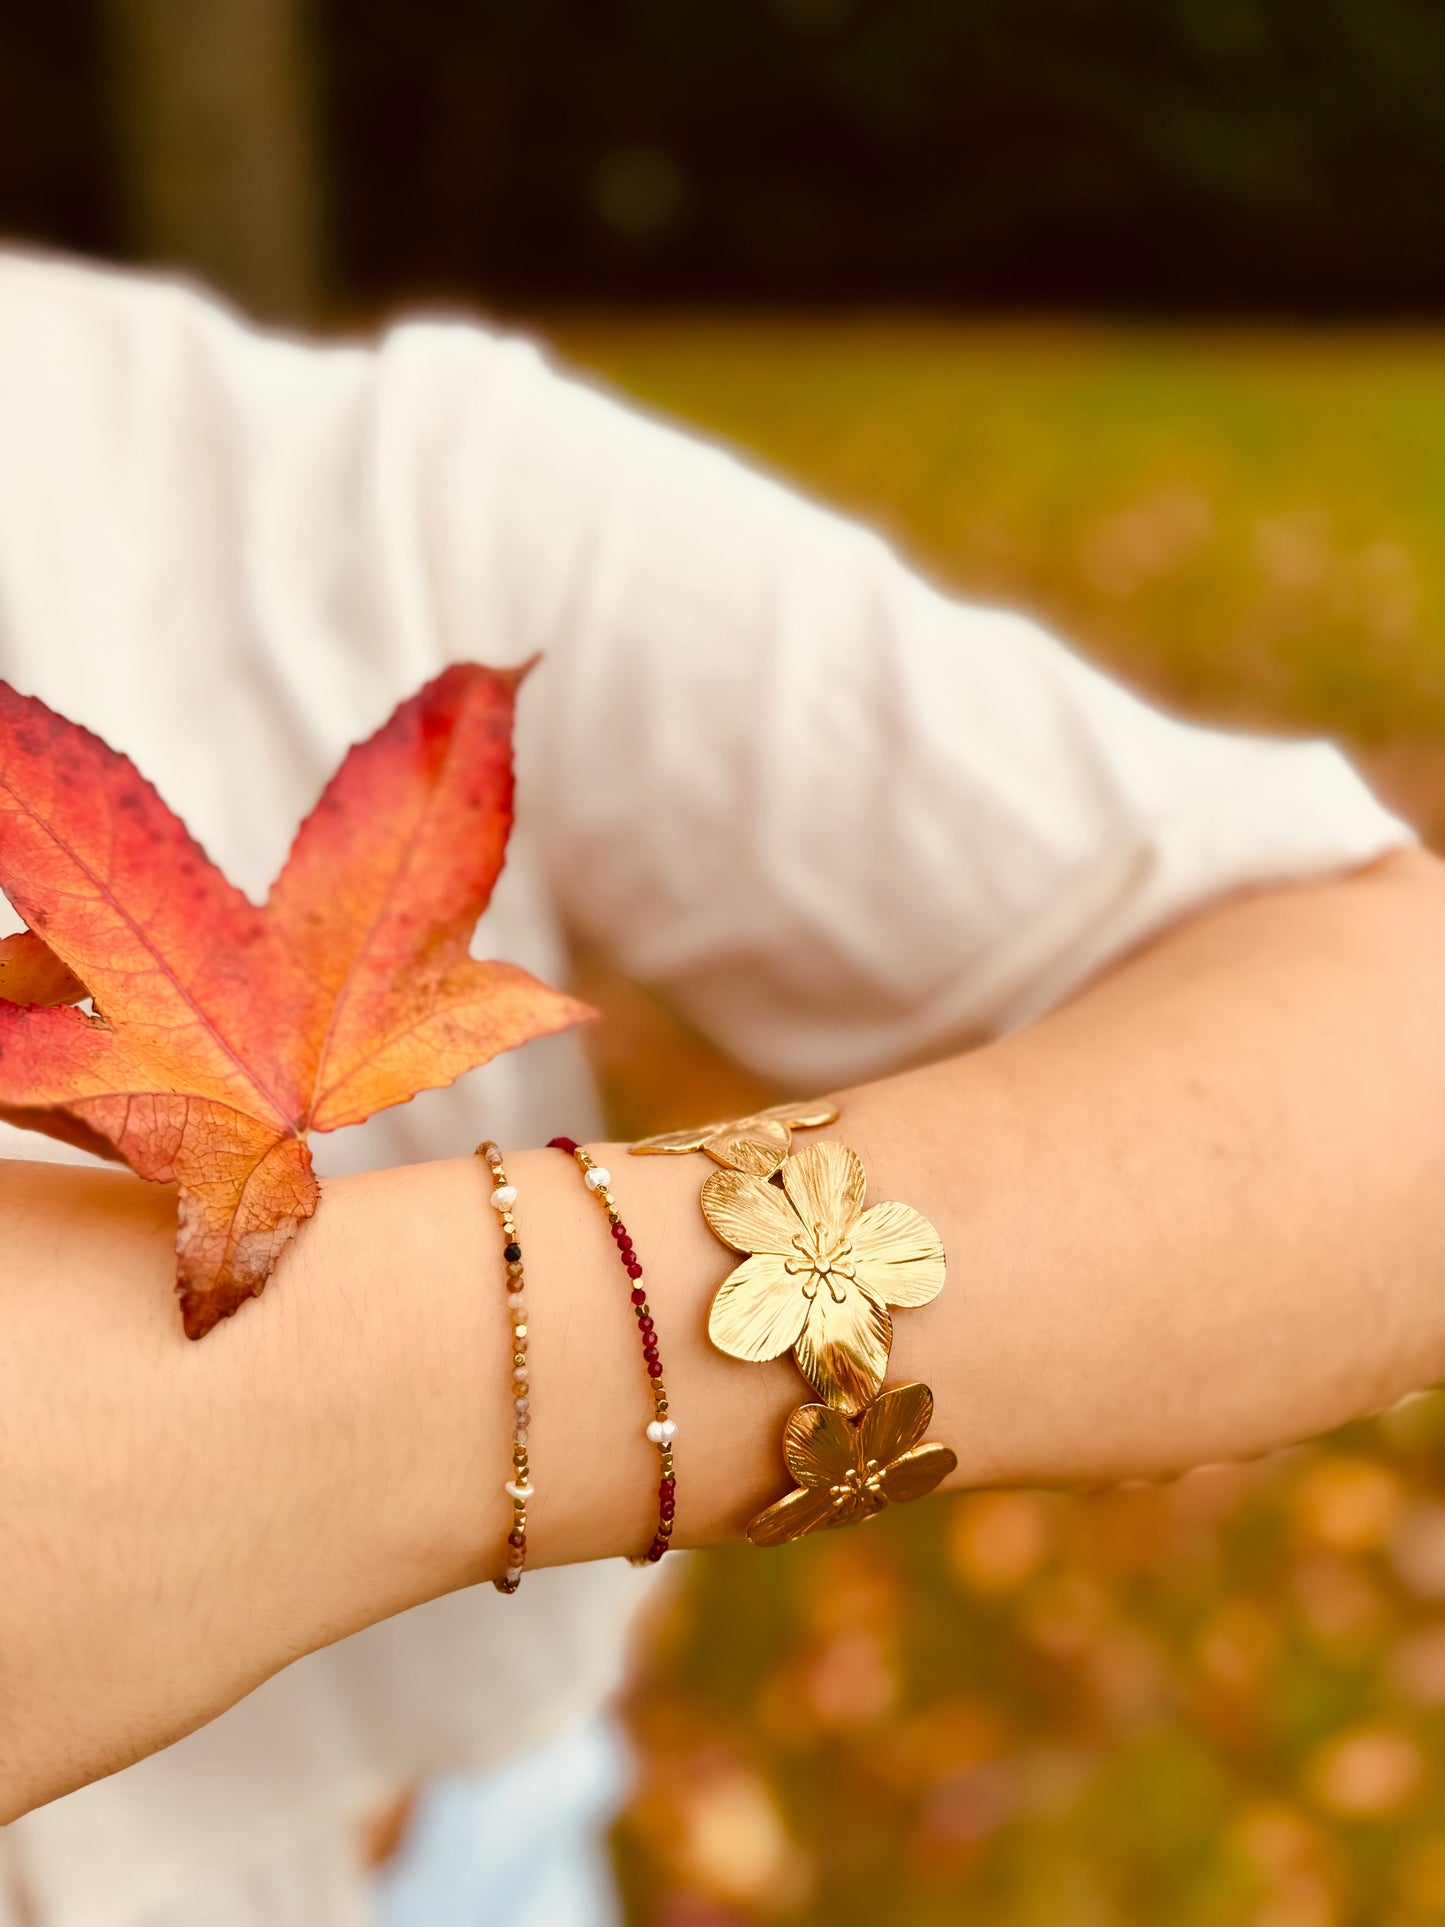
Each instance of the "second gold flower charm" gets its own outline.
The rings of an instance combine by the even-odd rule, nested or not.
[[[945,1280],[945,1253],[937,1230],[911,1206],[887,1201],[865,1208],[865,1174],[858,1154],[841,1143],[822,1140],[785,1158],[771,1179],[725,1168],[713,1173],[703,1185],[701,1203],[706,1221],[719,1240],[748,1256],[719,1287],[709,1317],[709,1336],[722,1351],[745,1361],[768,1361],[791,1349],[800,1370],[831,1407],[856,1413],[878,1392],[886,1369],[892,1336],[889,1308],[920,1307],[936,1297]]]

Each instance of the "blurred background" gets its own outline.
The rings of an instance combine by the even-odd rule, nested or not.
[[[1202,716],[1342,737],[1394,802],[1445,839],[1445,13],[1436,0],[407,0],[72,0],[60,7],[0,0],[0,231],[48,246],[190,269],[268,320],[350,328],[417,300],[465,304],[542,332],[565,358],[882,523],[932,574],[969,594],[1029,607],[1158,697]],[[697,1559],[646,1640],[628,1710],[643,1768],[617,1847],[630,1907],[642,1927],[882,1921],[894,1927],[1424,1927],[1445,1912],[1445,1407],[1434,1397],[1272,1463],[1087,1498],[997,1492],[946,1500],[762,1559],[744,1548]],[[759,1093],[640,992],[590,973],[611,1018],[596,1043],[617,1129],[633,1133],[743,1109]]]

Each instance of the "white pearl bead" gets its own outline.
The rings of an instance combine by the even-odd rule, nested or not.
[[[646,1427],[646,1436],[651,1443],[658,1444],[670,1443],[677,1436],[677,1424],[669,1419],[650,1421]]]
[[[504,1488],[507,1494],[515,1500],[522,1502],[530,1500],[534,1493],[534,1487],[529,1483],[519,1483],[508,1481]]]
[[[596,1191],[605,1189],[610,1185],[611,1179],[610,1172],[604,1167],[597,1165],[586,1171],[584,1175],[585,1182],[589,1189]]]
[[[510,1206],[516,1201],[517,1193],[515,1186],[508,1184],[499,1186],[492,1192],[490,1202],[494,1209],[502,1209]]]
[[[675,1422],[669,1419],[660,1421],[661,1442],[668,1443],[674,1440],[677,1435],[678,1428]]]

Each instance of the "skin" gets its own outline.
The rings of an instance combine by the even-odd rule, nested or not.
[[[844,1093],[840,1135],[865,1158],[871,1199],[904,1198],[937,1224],[950,1257],[950,1283],[932,1306],[898,1315],[890,1382],[923,1376],[936,1393],[932,1436],[958,1452],[957,1484],[1090,1485],[1256,1455],[1365,1413],[1445,1377],[1445,1012],[1437,961],[1445,952],[1445,873],[1430,857],[1405,853],[1342,881],[1259,894],[1191,920],[1029,1030],[956,1059]],[[307,1650],[501,1568],[510,1442],[500,1244],[482,1167],[464,1158],[333,1182],[264,1296],[198,1346],[183,1339],[171,1294],[173,1205],[166,1192],[117,1173],[0,1165],[0,1567],[0,1817],[8,1818],[181,1736]],[[508,1149],[527,1261],[534,1394],[532,1564],[610,1557],[647,1543],[656,1478],[635,1332],[611,1240],[569,1160]],[[726,1539],[783,1489],[779,1428],[805,1391],[789,1361],[743,1366],[707,1344],[706,1306],[732,1262],[698,1213],[701,1157],[638,1159],[600,1147],[647,1271],[679,1434],[679,1544]]]

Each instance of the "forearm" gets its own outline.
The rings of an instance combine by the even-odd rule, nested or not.
[[[950,1258],[949,1284],[932,1306],[899,1315],[890,1378],[924,1377],[937,1397],[932,1435],[956,1447],[960,1482],[1108,1480],[1257,1452],[1352,1416],[1445,1374],[1445,1313],[1438,1286],[1445,1230],[1445,1005],[1434,984],[1445,941],[1445,890],[1425,859],[1404,859],[1343,884],[1266,895],[1193,922],[1031,1031],[967,1057],[845,1094],[839,1134],[865,1158],[871,1198],[905,1198],[938,1224]],[[10,1166],[0,1177],[8,1263],[0,1297],[0,1530],[8,1581],[0,1602],[1,1806],[7,1813],[116,1765],[210,1716],[292,1657],[398,1609],[501,1569],[510,1429],[498,1231],[480,1166],[461,1159],[333,1184],[264,1298],[196,1347],[181,1339],[170,1296],[172,1208],[166,1194],[119,1176]],[[533,1384],[531,1564],[622,1554],[647,1543],[657,1476],[635,1331],[611,1240],[567,1159],[508,1148],[526,1257]],[[807,1393],[789,1362],[745,1367],[707,1345],[706,1306],[735,1258],[711,1240],[697,1209],[703,1159],[634,1159],[606,1152],[647,1272],[679,1434],[678,1543],[729,1536],[783,1487],[777,1439],[783,1414]]]

